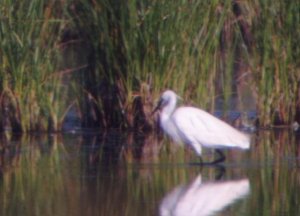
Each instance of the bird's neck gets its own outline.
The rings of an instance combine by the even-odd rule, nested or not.
[[[164,107],[162,112],[161,115],[162,116],[161,119],[163,121],[169,119],[172,115],[176,108],[176,101],[174,100],[172,101],[168,104],[168,105]]]

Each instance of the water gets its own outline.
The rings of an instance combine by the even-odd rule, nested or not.
[[[85,133],[50,135],[52,136],[40,135],[18,137],[2,136],[1,141],[0,167],[1,171],[0,192],[0,215],[7,215],[106,215],[114,216],[133,215],[249,215],[300,215],[300,176],[299,167],[300,143],[299,138],[300,134],[289,130],[280,130],[276,131],[260,131],[252,136],[254,141],[250,151],[244,151],[230,150],[225,152],[227,159],[223,166],[202,167],[189,164],[198,160],[194,153],[188,149],[176,146],[165,139],[158,138],[152,135],[146,137],[134,134],[122,134],[116,131],[111,131],[105,134]],[[203,157],[208,161],[213,155],[208,150]]]

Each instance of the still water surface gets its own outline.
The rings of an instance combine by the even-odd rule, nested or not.
[[[0,166],[1,170],[0,193],[0,215],[44,215],[101,215],[105,216],[166,215],[250,215],[300,215],[300,143],[299,138],[300,134],[289,130],[261,131],[254,135],[251,150],[247,151],[230,150],[226,151],[227,161],[221,166],[202,167],[193,165],[189,162],[197,162],[198,158],[188,149],[172,145],[167,139],[159,139],[152,135],[146,137],[133,134],[123,134],[113,131],[105,134],[85,133],[44,136],[40,135],[19,137],[1,136],[1,143]],[[209,160],[214,155],[208,151],[204,155],[204,160]]]

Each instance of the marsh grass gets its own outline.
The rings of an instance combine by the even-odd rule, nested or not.
[[[96,65],[89,71],[90,77],[86,77],[82,95],[86,95],[86,92],[91,93],[94,102],[102,114],[96,115],[98,122],[104,121],[101,125],[109,125],[112,120],[120,123],[115,125],[123,124],[122,117],[126,119],[126,127],[133,127],[134,123],[130,119],[130,115],[134,116],[138,113],[130,113],[137,97],[143,102],[142,110],[149,119],[147,110],[151,110],[154,103],[154,98],[157,98],[163,89],[170,88],[175,90],[187,100],[201,101],[202,106],[207,109],[212,109],[216,94],[223,94],[216,91],[215,84],[219,82],[231,92],[231,82],[233,61],[229,59],[233,55],[229,48],[225,51],[229,53],[222,56],[220,48],[220,37],[222,33],[224,24],[230,11],[230,2],[220,5],[216,0],[210,4],[206,2],[179,2],[175,4],[165,1],[153,1],[149,2],[131,1],[125,4],[117,1],[100,1],[98,2],[80,2],[70,14],[74,17],[74,22],[91,48],[90,52],[94,57],[90,64]],[[116,93],[110,91],[101,90],[101,86],[107,89],[115,89]],[[104,92],[111,95],[111,99],[107,99],[103,96]],[[109,112],[107,112],[106,104],[111,104]],[[111,117],[115,110],[115,117]],[[86,96],[80,96],[85,100]],[[231,47],[236,46],[233,42]],[[90,86],[95,86],[92,90]],[[117,2],[121,5],[116,6]]]
[[[286,1],[267,2],[259,1],[181,1],[173,3],[166,0],[158,1],[139,1],[135,0],[124,2],[117,0],[75,1],[55,3],[46,1],[15,2],[10,0],[3,0],[0,5],[1,14],[0,33],[0,64],[0,127],[2,131],[8,128],[16,132],[37,131],[54,131],[61,130],[64,118],[70,108],[76,105],[79,110],[82,126],[94,128],[134,128],[138,130],[146,130],[156,126],[150,114],[156,99],[164,89],[170,88],[182,96],[186,104],[196,105],[210,111],[217,109],[216,99],[223,101],[222,107],[224,111],[236,108],[231,105],[233,97],[244,98],[243,94],[238,86],[246,86],[256,97],[256,108],[260,125],[269,127],[278,124],[291,124],[299,113],[300,88],[299,55],[300,22],[298,2]],[[67,67],[69,61],[79,62],[74,69]],[[73,58],[66,50],[71,50],[75,51]],[[248,109],[243,104],[240,109]],[[65,74],[72,74],[67,79]],[[70,89],[75,92],[69,94]]]
[[[138,97],[142,102],[142,111],[148,119],[149,110],[155,102],[153,98],[158,98],[162,90],[168,88],[173,89],[184,98],[187,103],[196,104],[208,110],[214,110],[216,98],[221,98],[224,102],[223,107],[225,111],[231,108],[231,98],[237,95],[243,96],[236,87],[241,83],[251,89],[256,98],[256,105],[260,126],[271,126],[275,124],[286,124],[295,120],[297,101],[299,97],[299,61],[297,55],[299,48],[297,44],[299,32],[297,27],[300,23],[298,14],[299,4],[290,2],[276,1],[270,8],[264,2],[214,1],[182,1],[174,4],[167,1],[132,1],[125,3],[105,1],[80,3],[82,9],[73,11],[76,15],[77,28],[85,31],[84,35],[90,42],[93,52],[96,66],[94,72],[92,85],[100,87],[103,83],[109,83],[110,88],[117,89],[116,95],[111,97],[117,99],[112,102],[114,110],[124,110],[116,116],[120,123],[126,121],[125,127],[132,127],[134,123],[134,117],[127,117],[138,115],[131,106],[135,105],[135,101]],[[109,116],[106,111],[105,104],[109,102],[102,97],[96,92],[94,98],[99,109],[103,111],[101,117]],[[113,119],[106,118],[106,124]]]
[[[167,1],[154,1],[147,4],[143,4],[133,10],[138,12],[132,14],[134,22],[129,23],[129,28],[125,29],[125,34],[128,56],[133,56],[133,64],[130,64],[128,71],[133,71],[136,73],[130,73],[131,79],[137,79],[140,83],[148,81],[149,77],[152,82],[151,87],[156,97],[159,95],[162,89],[169,88],[173,89],[188,99],[192,97],[196,99],[207,94],[208,90],[213,90],[214,83],[217,71],[221,67],[218,63],[208,60],[216,58],[221,54],[218,51],[219,39],[224,21],[224,16],[226,9],[217,15],[217,4],[212,4],[205,8],[204,3],[198,2],[181,2],[177,4],[172,4]],[[207,106],[211,98],[206,98],[203,102],[203,106]],[[142,46],[136,43],[141,41],[144,42]],[[131,8],[139,3],[133,2]],[[138,40],[131,40],[134,36]]]
[[[299,46],[299,39],[300,33],[299,29],[300,21],[299,13],[300,7],[300,2],[292,2],[276,1],[270,5],[263,3],[257,3],[253,5],[260,8],[255,19],[253,19],[253,26],[256,45],[252,57],[253,76],[255,81],[253,85],[257,87],[257,92],[260,96],[258,98],[258,109],[260,113],[259,119],[262,125],[285,124],[293,121],[298,110],[296,109],[299,98],[299,83],[300,79],[299,58],[300,51]]]
[[[6,127],[10,127],[12,131],[18,132],[35,131],[58,130],[65,107],[62,98],[66,92],[61,81],[61,77],[58,73],[59,50],[57,48],[57,44],[63,21],[59,15],[61,12],[58,6],[53,3],[48,3],[44,1],[38,1],[34,0],[29,2],[25,1],[21,2],[6,0],[1,2],[0,6],[1,10],[0,35],[1,44],[0,45],[1,55],[0,59],[1,65],[0,71],[1,75],[0,86],[1,114],[0,113],[1,131]]]

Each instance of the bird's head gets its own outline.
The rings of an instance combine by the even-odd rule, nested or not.
[[[152,115],[157,111],[162,109],[166,106],[173,103],[175,108],[177,101],[177,99],[181,99],[174,91],[170,90],[166,90],[161,96],[156,106],[152,112]]]

